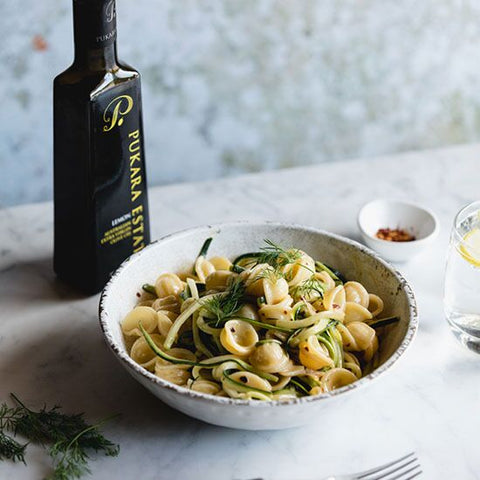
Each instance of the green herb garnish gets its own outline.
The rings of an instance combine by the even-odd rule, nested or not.
[[[219,324],[235,315],[243,305],[243,301],[245,293],[245,285],[240,279],[236,279],[231,282],[226,291],[218,294],[206,300],[202,301],[202,306],[209,314],[215,318],[218,324]]]
[[[25,452],[27,444],[21,444],[14,439],[14,438],[2,431],[0,433],[0,460],[10,460],[14,462],[21,462],[25,463]]]
[[[109,419],[106,419],[95,425],[87,426],[71,439],[58,440],[49,448],[49,453],[53,460],[54,464],[54,470],[51,476],[47,477],[47,480],[66,480],[80,478],[84,475],[91,473],[88,464],[89,457],[88,452],[90,450],[97,452],[101,451],[107,456],[117,456],[119,452],[119,447],[103,437],[98,430],[101,425]]]
[[[271,266],[276,270],[280,270],[281,268],[293,263],[301,257],[301,252],[296,249],[286,249],[268,239],[263,240],[266,245],[257,252],[251,252],[240,255],[233,262],[232,271],[236,271],[237,274],[243,271],[243,266],[246,265],[251,266],[265,263]]]
[[[270,240],[269,239],[265,239],[266,246],[262,247],[259,255],[257,258],[257,264],[266,263],[277,269],[294,263],[301,258],[301,252],[297,249],[289,249],[287,250]]]
[[[262,272],[258,274],[254,280],[254,281],[262,279],[267,279],[270,283],[274,284],[280,279],[285,278],[285,276],[281,270],[277,268],[273,268],[267,267]]]
[[[119,446],[113,443],[102,435],[98,428],[108,419],[94,425],[87,424],[82,414],[67,415],[61,412],[58,406],[48,409],[44,406],[41,410],[35,411],[26,407],[16,395],[10,394],[17,405],[12,408],[5,403],[0,405],[0,460],[6,459],[25,462],[25,451],[28,444],[22,444],[13,438],[16,434],[25,437],[29,442],[44,446],[53,460],[53,471],[48,480],[66,480],[77,479],[90,472],[88,465],[91,452],[100,452],[108,456],[117,456],[119,451]]]
[[[293,297],[299,299],[297,298],[307,297],[315,293],[317,293],[320,298],[323,298],[324,290],[324,283],[319,279],[313,276],[308,279],[299,285],[293,288],[292,291]]]

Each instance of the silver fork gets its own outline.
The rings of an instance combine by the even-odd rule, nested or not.
[[[369,470],[348,475],[339,475],[326,477],[322,480],[410,480],[420,475],[422,471],[418,460],[416,454],[413,452],[398,459]],[[253,480],[263,480],[258,478]]]
[[[398,459],[369,470],[353,474],[347,475],[330,476],[323,480],[410,480],[418,476],[422,473],[421,467],[416,455],[413,452]]]

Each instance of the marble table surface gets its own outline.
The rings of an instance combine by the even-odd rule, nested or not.
[[[480,195],[479,159],[480,144],[250,175],[226,180],[168,186],[150,189],[151,219],[154,239],[189,226],[233,220],[274,220],[318,227],[357,239],[356,214],[362,204],[377,197],[408,199],[430,207],[440,218],[441,232],[434,246],[410,263],[398,266],[415,290],[420,310],[420,328],[413,345],[391,372],[374,382],[321,420],[312,419],[307,427],[282,431],[238,431],[207,425],[176,412],[152,396],[122,369],[103,342],[97,319],[98,296],[84,298],[56,280],[52,270],[52,203],[34,204],[0,211],[0,398],[5,401],[13,391],[32,406],[60,404],[67,412],[85,412],[90,421],[118,412],[122,417],[104,427],[107,435],[122,446],[119,458],[98,458],[92,465],[93,478],[100,479],[239,480],[260,477],[271,480],[319,479],[330,474],[361,470],[416,450],[420,458],[426,479],[480,479],[479,437],[480,433],[480,358],[458,344],[447,328],[442,309],[443,272],[451,222],[457,209]],[[0,478],[41,479],[49,472],[49,460],[39,448],[31,447],[27,456],[27,465],[0,462]]]

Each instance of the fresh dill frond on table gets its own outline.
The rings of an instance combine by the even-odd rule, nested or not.
[[[21,400],[14,394],[10,394],[18,406],[14,421],[14,432],[23,436],[33,443],[44,445],[45,444],[74,437],[80,431],[88,426],[83,418],[83,414],[68,415],[60,412],[60,406],[55,406],[48,410],[45,406],[38,411],[34,411],[25,406]]]
[[[95,425],[89,425],[85,420],[83,414],[63,414],[58,405],[49,409],[45,406],[37,411],[30,409],[15,395],[10,394],[17,406],[11,407],[7,403],[0,404],[0,460],[21,461],[25,463],[25,452],[28,444],[21,444],[14,437],[19,434],[31,443],[40,445],[46,448],[53,461],[53,472],[47,479],[54,480],[66,480],[77,479],[90,472],[88,464],[91,452],[102,453],[108,456],[117,456],[120,447],[104,437],[98,428],[113,416]]]
[[[54,470],[47,480],[66,480],[80,478],[84,475],[91,473],[88,466],[89,456],[88,451],[101,452],[107,456],[117,456],[119,452],[119,446],[106,439],[99,431],[99,427],[109,419],[107,419],[97,424],[86,427],[71,439],[65,439],[55,442],[49,449],[49,455],[53,458]]]
[[[16,426],[16,420],[21,410],[21,407],[11,407],[6,404],[0,404],[0,460],[10,460],[14,462],[20,461],[25,463],[25,458],[26,444],[22,444],[17,441],[10,435],[5,432],[15,432]]]
[[[0,430],[0,460],[10,460],[14,462],[21,462],[25,463],[25,453],[27,444],[21,444],[17,441],[11,436]]]

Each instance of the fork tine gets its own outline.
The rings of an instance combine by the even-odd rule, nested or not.
[[[411,480],[424,472],[422,470],[421,471],[420,469],[419,471],[415,473],[415,474],[404,479],[405,480]]]
[[[386,479],[388,476],[390,480],[395,480],[399,476],[393,477],[389,477],[393,474],[408,467],[413,463],[418,461],[416,457],[412,457],[414,458],[407,459],[402,462],[396,464],[396,465],[385,468],[381,471],[377,472],[374,476],[370,476],[365,477],[365,480],[377,480]],[[404,472],[401,472],[400,476],[403,475]]]
[[[418,472],[414,474],[413,477],[411,476],[408,478],[413,478],[421,473],[421,469],[420,471],[416,470],[421,467],[419,466],[421,465],[417,464],[408,470],[402,472],[394,477],[389,477],[388,480],[399,480],[401,479],[406,480],[404,476],[411,473],[415,470]],[[386,475],[385,477],[381,477],[386,479]],[[391,474],[386,474],[389,475]]]
[[[364,479],[368,476],[373,474],[378,473],[401,462],[414,455],[416,453],[412,452],[400,458],[380,466],[357,474],[355,478],[359,480]]]
[[[413,472],[416,468],[420,468],[417,458],[413,458],[400,464],[394,465],[394,468],[390,467],[374,474],[374,476],[363,477],[367,480],[395,480],[403,478],[407,474]],[[408,470],[404,469],[408,468]]]

